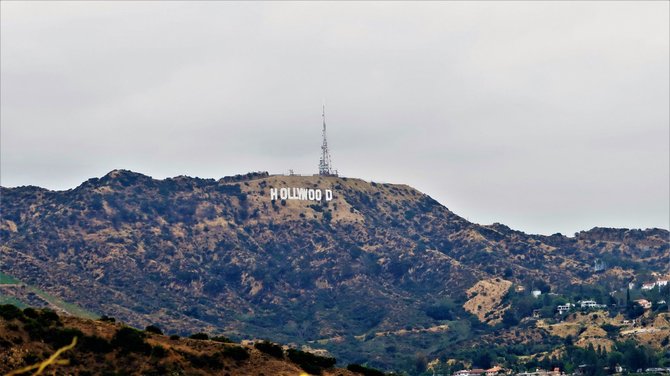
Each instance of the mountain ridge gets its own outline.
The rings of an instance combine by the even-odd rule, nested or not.
[[[377,350],[375,333],[450,325],[449,335],[420,332],[396,347],[421,346],[429,338],[438,344],[429,347],[459,342],[458,325],[476,325],[476,318],[461,308],[468,298],[466,291],[480,281],[501,278],[516,286],[541,287],[546,292],[592,282],[615,290],[634,279],[643,270],[642,280],[652,273],[668,273],[668,230],[658,229],[642,230],[595,228],[570,237],[562,235],[529,235],[501,224],[479,225],[467,221],[433,199],[407,185],[369,182],[348,177],[288,176],[259,172],[218,179],[178,177],[159,180],[127,170],[114,170],[102,177],[90,179],[69,191],[49,191],[31,187],[1,188],[3,211],[0,224],[2,267],[4,272],[96,312],[115,316],[141,327],[157,322],[176,331],[223,331],[229,335],[252,335],[286,343],[310,343],[327,338],[339,338],[354,350],[335,354],[351,362],[368,355],[383,365],[398,363],[399,354]],[[333,201],[270,200],[269,187],[298,187],[334,190]],[[429,315],[435,308],[456,303],[449,315]],[[594,272],[594,263],[608,264],[606,270]]]
[[[202,182],[230,183],[248,181],[254,179],[259,179],[272,176],[282,176],[313,177],[319,175],[295,175],[273,174],[263,171],[252,172],[248,173],[222,177],[218,179],[214,178],[207,178],[193,177],[186,175],[180,175],[158,179],[146,174],[125,169],[114,169],[99,178],[91,178],[74,187],[65,189],[51,189],[31,184],[11,187],[0,186],[1,189],[9,190],[32,191],[55,193],[63,193],[73,191],[93,185],[100,182],[106,183],[115,180],[139,180],[159,182],[164,181],[187,181],[191,179],[195,181]],[[556,235],[561,235],[568,238],[573,238],[582,233],[590,233],[596,231],[604,230],[611,231],[615,230],[622,231],[654,231],[667,232],[669,229],[657,227],[636,228],[600,226],[595,226],[587,230],[580,230],[576,232],[572,236],[558,232],[548,235],[532,233],[527,233],[522,230],[514,229],[500,222],[496,222],[489,224],[479,224],[471,222],[483,227],[498,229],[508,233],[522,233],[530,235],[550,237]],[[357,178],[346,178],[349,179],[356,179],[369,184],[373,183],[378,184],[389,184],[407,187],[413,189],[410,185],[393,183],[383,183],[365,180]]]

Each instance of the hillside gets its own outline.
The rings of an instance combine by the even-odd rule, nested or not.
[[[175,332],[222,332],[235,339],[250,337],[326,349],[339,359],[387,368],[406,368],[419,351],[435,355],[476,335],[478,316],[493,325],[505,320],[484,310],[511,304],[501,300],[508,286],[547,291],[575,291],[588,284],[607,292],[619,290],[632,280],[640,284],[669,271],[670,251],[666,229],[633,230],[596,228],[578,233],[575,237],[529,235],[498,224],[483,226],[468,222],[428,196],[408,186],[367,182],[359,179],[311,176],[275,176],[259,173],[216,180],[182,177],[160,180],[129,171],[115,170],[99,179],[91,179],[71,191],[50,191],[35,187],[1,188],[2,214],[0,225],[1,272],[92,312],[113,316],[139,327],[156,323]],[[272,200],[271,189],[292,187],[333,191],[333,201]],[[496,279],[509,283],[499,287],[495,299],[462,307],[473,298],[473,286]]]
[[[331,364],[333,360],[323,357],[311,357],[302,353],[292,353],[275,344],[262,345],[243,345],[228,342],[227,338],[197,339],[162,335],[156,326],[151,330],[142,331],[108,320],[93,320],[67,316],[61,317],[52,311],[27,308],[23,312],[12,306],[0,306],[0,373],[4,374],[37,364],[47,359],[59,349],[71,343],[75,337],[77,341],[74,347],[62,353],[57,359],[69,364],[51,364],[46,371],[57,370],[58,374],[77,375],[109,374],[176,375],[265,375],[288,376],[307,375],[302,366],[316,374],[327,376],[353,376],[359,374],[330,366],[314,367],[314,364]]]

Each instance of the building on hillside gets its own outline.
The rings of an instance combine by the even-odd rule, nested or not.
[[[593,270],[595,273],[600,272],[606,270],[607,266],[605,262],[601,260],[597,259],[594,261],[594,265]]]
[[[652,307],[652,303],[645,299],[639,299],[634,301],[635,303],[639,304],[642,308],[646,309],[650,309]]]
[[[486,372],[486,370],[482,369],[471,369],[469,370],[465,369],[467,370],[462,370],[458,371],[453,374],[455,376],[485,376]]]
[[[485,376],[496,376],[506,374],[506,370],[501,367],[497,365],[485,371]]]
[[[552,371],[544,370],[538,368],[533,372],[526,372],[518,373],[514,376],[560,376],[561,374],[559,368],[554,368]]]
[[[564,304],[566,305],[558,305],[557,308],[557,312],[561,315],[567,312],[576,305],[569,303]]]
[[[540,318],[541,318],[541,310],[539,309],[534,309],[532,313],[532,317],[537,319]]]
[[[604,308],[607,306],[603,304],[598,304],[593,300],[584,300],[577,302],[580,304],[580,308],[585,309],[595,309]]]
[[[593,300],[584,300],[577,302],[580,304],[580,308],[591,308],[595,306],[596,304],[597,303]]]
[[[531,295],[535,298],[537,298],[541,295],[541,291],[536,289],[531,291]]]
[[[646,283],[641,286],[641,290],[652,290],[656,285],[656,283],[654,282],[650,283]]]
[[[301,349],[302,351],[310,353],[319,356],[326,357],[330,357],[331,355],[328,350],[324,349],[316,349],[306,345],[303,345]]]
[[[659,374],[666,373],[670,373],[670,367],[665,368],[657,367],[651,367],[653,368],[648,368],[644,370],[647,373],[655,373]]]
[[[668,281],[666,280],[658,280],[657,279],[656,284],[659,288],[662,287],[666,286],[668,283]]]
[[[657,305],[661,305],[666,304],[666,300],[660,300],[656,302]]]

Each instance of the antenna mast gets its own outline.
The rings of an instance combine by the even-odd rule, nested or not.
[[[332,170],[330,154],[328,148],[326,133],[325,110],[325,103],[322,108],[322,119],[323,123],[322,136],[323,140],[321,148],[321,156],[319,164],[319,175],[324,176],[337,176],[337,171],[333,169]]]

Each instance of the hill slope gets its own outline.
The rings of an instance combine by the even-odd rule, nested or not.
[[[58,374],[77,375],[109,374],[166,375],[261,375],[292,376],[308,374],[300,367],[305,365],[316,374],[346,376],[357,375],[350,371],[325,366],[316,368],[306,358],[327,363],[332,360],[298,353],[301,358],[288,354],[278,344],[263,347],[224,342],[226,338],[214,338],[216,340],[169,337],[161,334],[159,328],[153,327],[154,331],[140,331],[117,323],[66,316],[60,317],[52,311],[28,308],[22,312],[14,307],[0,305],[0,372],[3,374],[43,362],[59,349],[71,343],[76,336],[75,346],[62,353],[58,359],[70,363],[61,365],[57,364],[50,365],[47,371],[57,370]]]
[[[557,288],[589,282],[616,289],[628,282],[638,271],[668,272],[668,230],[595,229],[579,233],[574,237],[529,235],[498,224],[483,226],[468,222],[424,194],[404,185],[370,183],[357,179],[329,177],[273,176],[261,173],[215,180],[183,177],[161,180],[124,170],[115,170],[99,179],[92,179],[72,190],[55,192],[35,187],[2,188],[1,271],[91,311],[114,316],[141,327],[154,323],[181,332],[222,331],[233,337],[252,336],[329,348],[338,358],[353,362],[371,360],[374,365],[393,366],[407,361],[402,351],[418,347],[429,352],[464,339],[460,328],[474,317],[460,307],[470,298],[465,292],[479,281],[499,278],[527,287]],[[333,201],[272,200],[271,188],[332,189]],[[596,261],[606,262],[606,270],[595,274],[593,266]],[[446,325],[452,328],[446,335],[428,329]],[[442,315],[433,312],[444,305],[457,307]],[[377,341],[378,333],[402,333]]]

